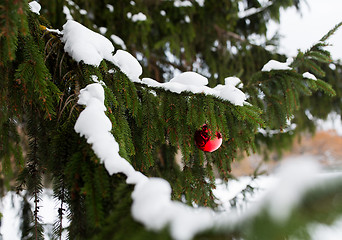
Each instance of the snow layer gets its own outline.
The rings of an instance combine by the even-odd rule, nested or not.
[[[272,5],[272,2],[269,2],[267,3],[263,6],[259,8],[252,7],[252,8],[247,9],[243,11],[238,12],[238,17],[240,18],[244,18],[249,17],[260,12],[264,10],[271,5]]]
[[[142,73],[142,67],[135,57],[123,50],[118,50],[113,56],[114,47],[112,43],[106,38],[100,34],[94,32],[73,20],[68,20],[66,24],[64,24],[62,32],[63,35],[62,40],[65,44],[64,49],[76,62],[83,62],[90,65],[99,66],[102,60],[104,59],[113,63],[124,73],[125,73],[130,80],[134,82],[141,82],[139,77]],[[189,91],[196,94],[201,93],[214,96],[229,101],[234,105],[243,106],[247,97],[240,89],[236,88],[237,85],[241,83],[240,79],[233,77],[225,78],[226,84],[224,85],[219,85],[214,88],[207,87],[208,79],[200,74],[193,72],[185,72],[175,77],[166,83],[161,83],[149,78],[143,79],[142,83],[143,83],[151,87],[163,88],[176,93],[180,93],[185,91]],[[125,48],[123,41],[113,34],[111,38],[120,44]]]
[[[196,1],[199,5],[201,7],[205,6],[204,5],[205,0],[196,0]]]
[[[281,62],[275,60],[271,60],[263,66],[262,70],[261,71],[281,70],[291,70],[293,69],[289,66],[292,64],[293,60],[293,58],[288,58],[286,62],[285,63],[281,63]]]
[[[142,73],[142,68],[140,64],[135,57],[134,57],[129,53],[127,51],[121,50],[117,50],[116,54],[112,57],[112,62],[119,67],[122,72],[126,74],[129,79],[134,82],[142,82],[139,78]]]
[[[123,158],[119,154],[119,146],[114,137],[110,132],[112,128],[112,124],[109,119],[105,114],[106,108],[104,104],[104,90],[101,84],[97,83],[89,84],[89,85],[80,91],[78,104],[85,105],[86,107],[79,116],[74,127],[75,131],[86,138],[88,143],[91,144],[94,151],[110,174],[123,173],[130,177],[129,183],[134,183],[143,177],[142,175],[134,170],[132,166]]]
[[[180,0],[174,0],[174,7],[192,7],[192,3],[188,0],[182,0],[184,1]]]
[[[110,12],[114,12],[114,8],[113,5],[109,4],[106,4],[107,9],[108,8]]]
[[[242,84],[241,80],[237,77],[226,77],[225,79],[225,83],[226,85],[230,85],[236,87],[240,86],[238,85],[242,85]]]
[[[97,66],[99,66],[102,60],[105,59],[111,61],[113,57],[112,52],[114,51],[114,47],[110,41],[102,35],[92,31],[77,22],[72,20],[68,20],[66,24],[63,25],[63,29],[62,31],[63,35],[62,40],[65,44],[64,49],[74,60],[78,62],[82,61],[87,64]]]
[[[179,93],[187,91],[191,92],[195,94],[202,93],[214,96],[230,102],[235,105],[242,106],[245,102],[246,96],[240,89],[236,88],[234,84],[237,84],[237,82],[240,82],[240,79],[233,77],[234,81],[231,81],[230,78],[225,78],[229,80],[227,80],[225,85],[218,84],[214,89],[207,86],[208,82],[208,79],[201,75],[197,73],[193,72],[185,72],[180,74],[166,83],[160,83],[150,78],[143,78],[141,82],[151,87],[163,88],[172,92]]]
[[[134,82],[140,82],[139,76],[142,74],[142,68],[138,61],[129,53],[125,51],[119,49],[113,56],[114,47],[110,40],[98,33],[94,32],[82,25],[77,22],[72,20],[68,20],[63,26],[62,34],[63,34],[62,40],[65,44],[64,49],[75,61],[80,62],[82,61],[86,64],[97,66],[99,66],[102,60],[104,59],[113,63],[120,68],[121,71],[125,73],[130,80]],[[115,41],[117,39],[114,37]]]
[[[46,27],[45,30],[51,32],[61,35],[63,35],[63,34],[60,30],[56,29],[50,29]]]
[[[67,6],[63,6],[63,12],[66,16],[66,19],[69,20],[73,20],[73,18],[69,9]]]
[[[313,80],[317,80],[316,76],[308,72],[305,72],[305,74],[304,72],[302,76],[305,78],[307,78]]]
[[[208,84],[208,79],[205,77],[197,73],[188,71],[190,72],[185,72],[181,74],[178,75],[169,81],[172,83],[179,83],[185,85],[191,85],[204,86]]]
[[[146,15],[141,12],[137,13],[139,14],[134,14],[131,18],[132,21],[135,22],[142,21],[146,21],[147,18]]]
[[[114,43],[120,46],[121,46],[122,49],[126,50],[127,48],[124,42],[121,38],[116,35],[115,36],[114,34],[110,36]]]
[[[40,15],[41,6],[38,2],[34,1],[33,1],[29,3],[29,7],[31,11],[39,15]]]
[[[318,184],[317,177],[321,169],[317,160],[304,160],[299,158],[286,161],[277,173],[276,173],[279,178],[280,179],[278,183],[268,196],[269,207],[269,211],[273,218],[280,223],[286,221],[292,211],[297,205],[301,200],[301,199],[304,194],[308,189],[312,188]]]

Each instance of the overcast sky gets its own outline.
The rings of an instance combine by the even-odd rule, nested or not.
[[[301,12],[298,12],[294,7],[285,11],[282,11],[281,16],[280,25],[273,23],[269,23],[269,29],[273,32],[278,29],[280,34],[284,36],[281,41],[281,52],[287,54],[288,56],[292,56],[296,55],[297,49],[306,50],[316,42],[338,23],[342,21],[342,0],[307,0],[307,4],[302,3]],[[333,59],[342,59],[342,26],[339,31],[330,39],[329,43],[333,44],[333,46],[328,48],[332,55]]]

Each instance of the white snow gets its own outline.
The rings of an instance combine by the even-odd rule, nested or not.
[[[240,87],[243,87],[243,85],[240,79],[239,78],[234,76],[235,77],[226,77],[225,80],[225,84],[227,85],[231,85],[235,87],[238,87],[240,84]]]
[[[3,240],[18,239],[20,239],[20,234],[19,230],[20,226],[20,220],[18,217],[20,213],[19,214],[19,209],[21,209],[22,208],[20,199],[16,194],[9,192],[4,196],[6,197],[2,198],[0,203],[1,209],[0,213],[1,212],[3,216],[1,219],[0,236],[1,237],[2,235]]]
[[[138,60],[129,53],[123,50],[117,50],[113,57],[114,46],[109,40],[100,34],[94,32],[73,20],[69,20],[63,26],[62,34],[63,34],[62,40],[65,44],[64,49],[74,60],[78,62],[82,61],[87,64],[97,66],[99,66],[102,60],[105,59],[115,64],[122,72],[126,74],[129,79],[134,82],[141,82],[140,78],[139,78],[142,73],[142,68]],[[166,83],[158,83],[152,79],[148,79],[142,82],[152,87],[160,87],[173,92],[178,93],[189,91],[195,93],[202,93],[214,96],[229,101],[235,105],[242,106],[247,98],[245,94],[239,89],[235,87],[240,81],[237,77],[226,78],[226,85],[219,85],[214,88],[207,87],[208,79],[200,74],[193,72],[183,72]],[[115,41],[119,41],[119,43],[124,44],[119,38],[112,34],[111,38]]]
[[[309,229],[310,235],[312,240],[340,240],[342,237],[342,218],[340,217],[339,219],[335,221],[332,225],[318,224],[314,224],[310,226],[309,225]]]
[[[106,4],[107,9],[108,8],[110,12],[114,12],[114,8],[113,5],[109,4]]]
[[[262,70],[260,71],[265,71],[263,72],[274,70],[291,70],[293,69],[289,66],[292,64],[293,60],[293,58],[288,58],[286,62],[285,63],[281,63],[281,62],[275,60],[271,60],[263,66]]]
[[[302,76],[305,78],[312,79],[313,80],[317,80],[316,76],[308,72],[305,72],[305,74],[304,72]]]
[[[132,21],[135,22],[142,21],[146,21],[147,18],[146,15],[141,12],[137,13],[139,14],[134,14],[131,18]]]
[[[63,36],[61,40],[65,43],[64,49],[74,60],[78,62],[82,61],[86,64],[97,66],[99,66],[102,60],[105,59],[111,61],[113,57],[112,52],[114,51],[114,47],[110,41],[102,35],[92,31],[84,26],[73,20],[68,20],[63,26],[63,31],[62,29]]]
[[[219,95],[222,99],[227,100],[233,104],[239,106],[243,106],[247,97],[246,96],[241,90],[231,85],[224,85],[220,90]]]
[[[238,17],[241,18],[245,18],[260,12],[264,10],[268,7],[274,3],[271,2],[267,2],[265,5],[259,8],[252,7],[252,8],[247,9],[243,11],[239,11],[238,13]]]
[[[100,27],[99,30],[102,35],[105,35],[106,31],[107,33],[107,28],[105,27]]]
[[[166,12],[163,10],[161,10],[160,13],[162,16],[166,16]]]
[[[183,73],[178,75],[170,80],[171,83],[179,83],[185,85],[204,86],[208,84],[208,79],[205,77],[197,73],[188,71],[190,72],[183,72]]]
[[[186,91],[191,92],[195,94],[202,93],[220,98],[224,100],[228,100],[230,102],[235,105],[242,106],[245,102],[246,96],[241,90],[230,84],[220,85],[220,84],[213,88],[206,86],[208,83],[208,79],[201,75],[197,73],[193,72],[185,72],[176,76],[176,77],[165,83],[160,83],[150,78],[143,78],[141,82],[151,87],[163,88],[172,92],[179,93]]]
[[[73,20],[73,18],[70,11],[68,7],[64,5],[63,8],[63,12],[66,16],[66,20]]]
[[[110,40],[100,34],[94,32],[73,20],[68,20],[66,24],[64,24],[62,32],[63,34],[62,40],[65,44],[64,49],[75,61],[80,62],[82,61],[86,64],[97,66],[99,66],[102,60],[104,59],[113,63],[119,67],[121,71],[125,73],[130,80],[134,82],[141,82],[139,77],[142,73],[142,67],[135,57],[134,57],[129,53],[123,50],[118,50],[113,56],[114,47]],[[116,36],[112,35],[113,40],[117,41],[125,47],[124,43]],[[106,29],[100,27],[100,31],[104,33]]]
[[[38,2],[34,1],[32,1],[29,3],[29,7],[32,12],[37,14],[40,15],[41,6]]]
[[[273,135],[286,133],[292,131],[296,130],[297,124],[293,123],[287,123],[287,127],[286,127],[283,129],[282,130],[278,129],[266,129],[260,128],[259,127],[258,132],[264,135],[265,136],[271,136]]]
[[[187,14],[185,17],[185,21],[186,23],[190,23],[191,21],[189,16]]]
[[[330,69],[335,70],[336,70],[336,65],[334,63],[330,63],[329,65]]]
[[[269,211],[275,221],[282,222],[287,220],[293,208],[297,206],[305,192],[312,188],[316,186],[320,182],[316,179],[321,170],[321,168],[316,159],[305,160],[296,158],[286,161],[276,173],[279,179],[279,181],[275,187],[271,190],[268,196],[269,206]]]
[[[61,35],[63,35],[63,34],[60,30],[56,29],[50,29],[46,27],[45,30],[51,32]]]
[[[184,1],[180,0],[174,0],[173,2],[175,7],[191,7],[192,5],[192,3],[191,2],[187,0],[182,0]]]
[[[196,0],[196,1],[199,5],[201,7],[205,6],[204,5],[205,0]]]
[[[79,6],[75,4],[72,0],[66,0],[69,5],[71,6],[75,6],[75,8],[79,8]]]
[[[124,173],[127,175],[132,173],[130,172],[135,172],[132,166],[124,159],[119,154],[119,146],[112,134],[110,132],[112,128],[112,124],[109,119],[105,114],[106,108],[104,105],[104,90],[101,84],[97,83],[89,84],[85,89],[81,89],[79,97],[78,104],[85,105],[86,107],[81,113],[78,118],[75,125],[75,131],[86,138],[88,143],[91,144],[94,151],[106,168],[109,173],[112,174],[120,172]]]
[[[84,9],[80,9],[79,12],[81,15],[87,15],[87,11]]]
[[[124,50],[128,49],[127,48],[124,42],[121,38],[116,35],[113,34],[110,36],[114,43],[120,46],[122,46],[120,47]]]
[[[132,56],[129,52],[122,50],[117,50],[117,51],[113,57],[112,62],[119,67],[122,72],[126,74],[129,79],[134,82],[142,82],[139,78],[142,73],[142,68],[140,64],[135,57]]]

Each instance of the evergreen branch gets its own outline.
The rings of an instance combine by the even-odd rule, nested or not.
[[[236,33],[228,31],[224,29],[216,24],[214,26],[215,31],[216,29],[217,34],[221,39],[226,40],[231,38],[240,42],[246,42],[247,40],[243,38],[239,35]]]
[[[342,26],[342,22],[341,22],[337,24],[336,24],[334,28],[332,29],[325,35],[319,40],[322,42],[324,42],[329,38]]]
[[[331,85],[319,79],[317,79],[315,83],[318,85],[319,89],[323,90],[324,92],[330,96],[336,96],[336,92],[331,86]]]

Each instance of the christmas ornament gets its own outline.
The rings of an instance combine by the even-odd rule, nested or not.
[[[206,152],[212,152],[216,150],[221,146],[222,142],[222,136],[220,132],[216,132],[215,137],[210,137],[211,133],[211,131],[206,123],[205,125],[203,125],[201,130],[197,130],[195,133],[195,142],[198,148]]]

